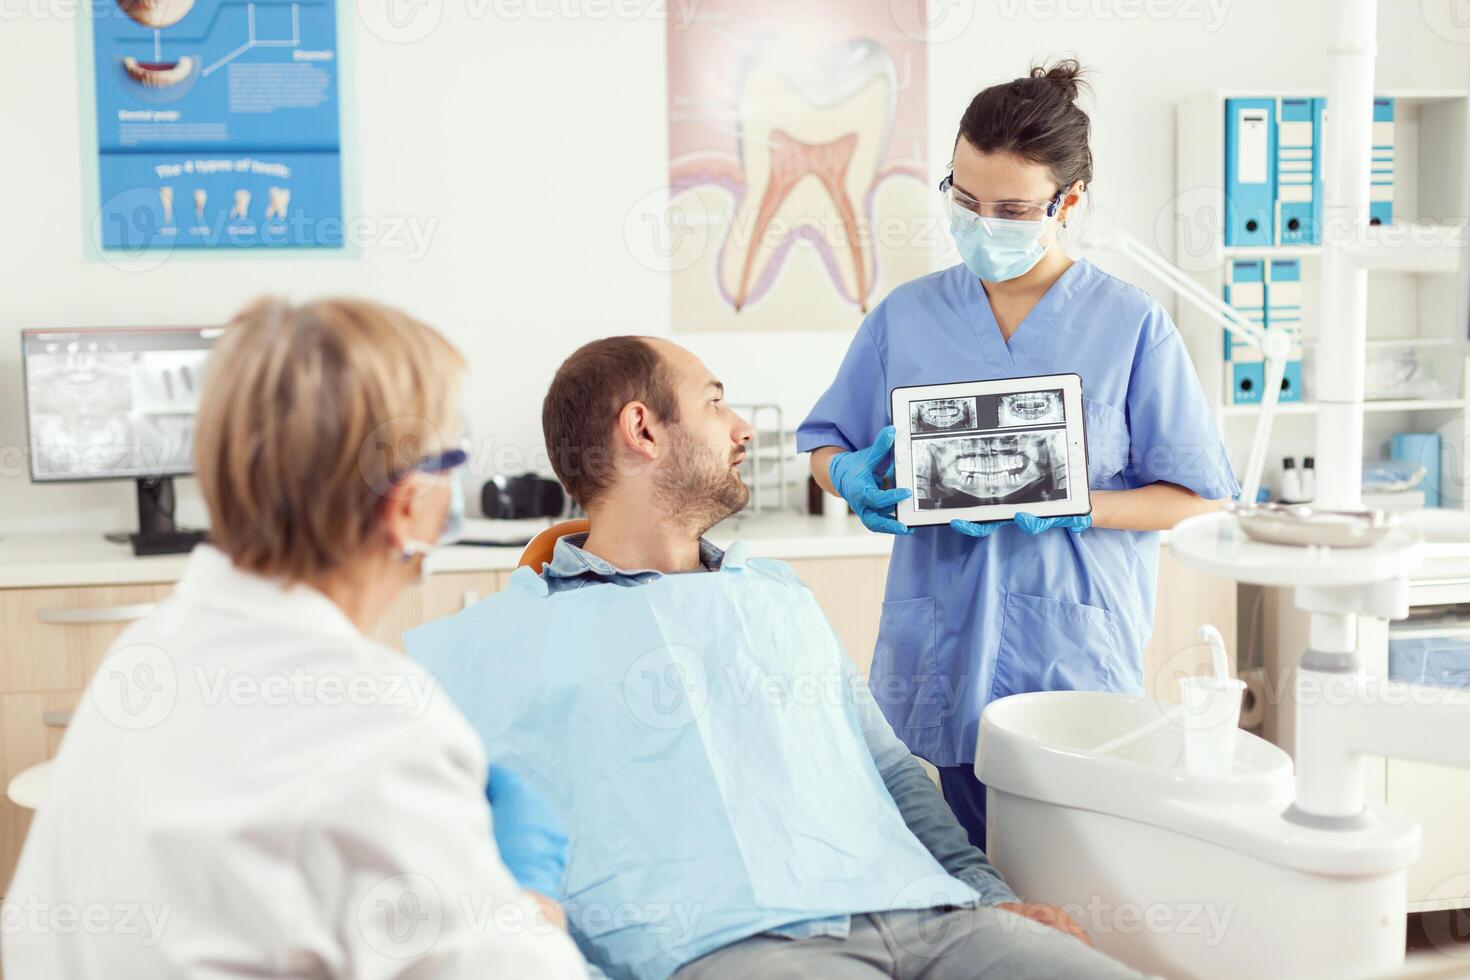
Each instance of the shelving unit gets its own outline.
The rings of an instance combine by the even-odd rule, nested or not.
[[[1438,383],[1434,396],[1367,401],[1365,443],[1369,455],[1386,456],[1389,436],[1400,431],[1440,431],[1447,444],[1465,447],[1445,472],[1445,506],[1470,506],[1470,343],[1459,286],[1459,257],[1443,243],[1458,241],[1470,210],[1466,132],[1470,132],[1470,92],[1386,89],[1377,94],[1395,99],[1395,210],[1393,223],[1363,229],[1358,241],[1372,253],[1368,282],[1370,353],[1389,347],[1426,348],[1419,356],[1424,376]],[[1233,258],[1301,259],[1303,303],[1303,385],[1306,401],[1282,404],[1278,410],[1264,483],[1269,488],[1279,483],[1281,458],[1314,455],[1316,406],[1313,402],[1313,348],[1320,333],[1317,317],[1321,246],[1225,246],[1225,107],[1227,99],[1325,96],[1322,90],[1217,90],[1180,103],[1177,116],[1177,190],[1173,218],[1176,263],[1219,296]],[[1183,305],[1177,320],[1208,397],[1214,406],[1232,460],[1242,464],[1249,450],[1259,407],[1227,404],[1224,359],[1219,328]]]
[[[1458,294],[1465,286],[1455,251],[1442,245],[1463,232],[1470,209],[1470,142],[1470,92],[1382,90],[1377,94],[1395,98],[1395,218],[1391,224],[1363,229],[1355,243],[1369,250],[1368,301],[1369,356],[1411,346],[1442,390],[1433,397],[1365,401],[1365,452],[1386,457],[1389,437],[1397,431],[1439,431],[1455,457],[1441,459],[1443,506],[1470,507],[1470,297]],[[1177,188],[1174,212],[1175,262],[1219,296],[1232,259],[1301,259],[1304,401],[1280,405],[1274,420],[1265,485],[1278,484],[1282,457],[1314,455],[1318,406],[1313,403],[1314,355],[1320,333],[1320,246],[1225,247],[1225,102],[1233,98],[1318,97],[1324,91],[1215,91],[1178,105]],[[1408,893],[1411,911],[1464,906],[1463,888],[1446,899],[1441,886],[1464,872],[1470,851],[1456,816],[1458,801],[1470,800],[1470,774],[1399,760],[1374,759],[1369,766],[1371,797],[1413,816],[1424,826],[1424,854],[1409,872]],[[1259,655],[1246,660],[1276,682],[1289,684],[1297,653],[1311,646],[1307,616],[1294,605],[1290,589],[1266,588],[1239,597],[1243,609],[1260,609],[1260,615],[1241,619],[1242,642],[1261,643]],[[1225,403],[1223,345],[1218,326],[1181,304],[1177,319],[1234,461],[1246,459],[1260,407]],[[1458,550],[1452,560],[1429,564],[1409,583],[1412,607],[1470,602],[1470,580],[1462,573],[1466,555]],[[1359,620],[1359,648],[1372,674],[1388,673],[1388,623],[1364,617]],[[1269,705],[1262,734],[1291,752],[1295,719],[1291,698]]]

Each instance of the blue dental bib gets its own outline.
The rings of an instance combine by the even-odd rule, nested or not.
[[[782,562],[744,559],[737,543],[718,572],[668,575],[637,585],[602,584],[550,593],[544,580],[523,567],[504,591],[456,615],[408,632],[404,642],[477,729],[490,759],[517,767],[554,800],[566,818],[572,844],[565,892],[569,925],[584,955],[614,977],[663,978],[691,960],[740,939],[792,922],[887,909],[969,905],[978,899],[972,889],[948,875],[908,829],[881,779],[858,724],[853,699],[868,696],[811,593]]]

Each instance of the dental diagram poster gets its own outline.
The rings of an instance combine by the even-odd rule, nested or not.
[[[704,0],[670,10],[668,25],[670,184],[663,233],[671,281],[674,329],[684,331],[852,329],[894,286],[932,271],[937,238],[945,231],[934,220],[926,161],[927,58],[922,29],[925,0],[855,3],[850,0]]]
[[[335,0],[90,0],[93,32],[100,189],[97,238],[102,248],[135,251],[178,248],[223,249],[250,247],[340,248],[343,240],[338,99],[339,87]]]

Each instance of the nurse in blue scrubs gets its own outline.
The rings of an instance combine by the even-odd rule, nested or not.
[[[984,790],[972,773],[979,718],[987,702],[1012,694],[1046,690],[1143,691],[1142,653],[1154,624],[1159,532],[1239,492],[1210,411],[1179,333],[1164,310],[1148,294],[1064,253],[1056,239],[1092,178],[1088,116],[1077,106],[1080,66],[1070,60],[980,92],[961,119],[950,177],[940,186],[963,264],[897,287],[863,322],[832,384],[797,431],[799,450],[812,453],[813,475],[828,492],[843,497],[872,531],[896,534],[870,684],[891,725],[911,750],[939,768],[945,795],[976,845],[984,846]],[[894,505],[908,493],[880,487],[891,463],[890,391],[896,387],[1074,372],[1082,376],[1092,507],[1091,517],[908,528],[893,520]]]

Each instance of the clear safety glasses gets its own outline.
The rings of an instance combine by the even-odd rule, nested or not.
[[[1041,221],[1056,215],[1064,195],[1062,189],[1048,202],[1001,201],[985,202],[977,200],[956,187],[951,173],[939,184],[939,189],[944,198],[948,213],[952,220],[961,224],[973,224],[985,219],[999,219],[1013,221]]]

